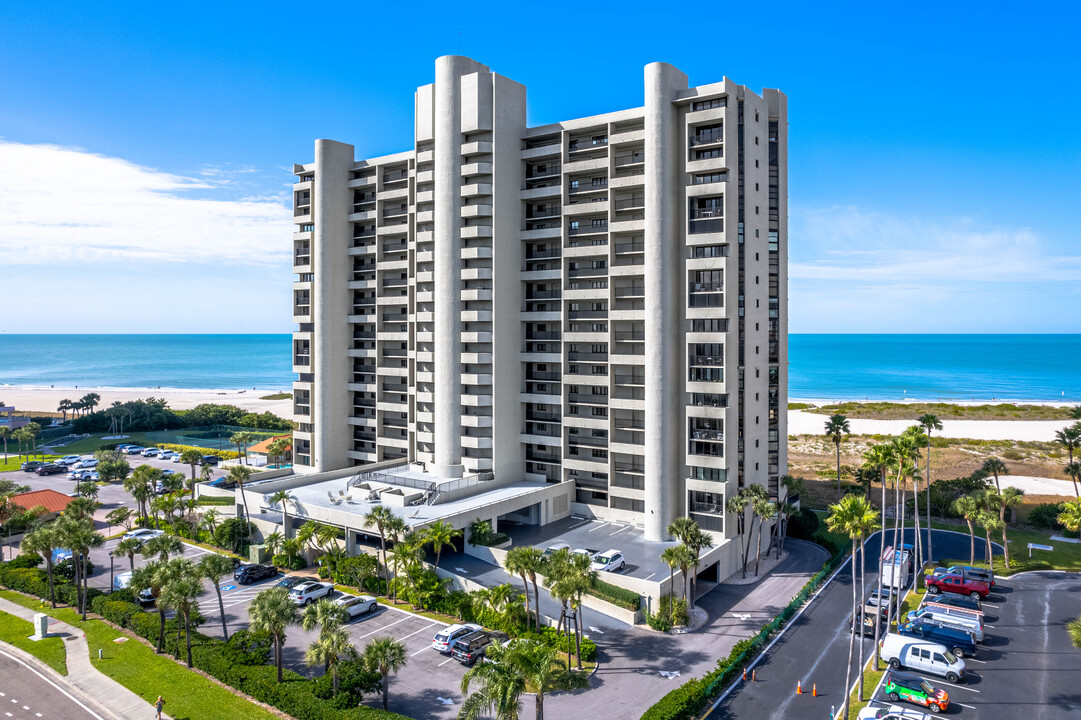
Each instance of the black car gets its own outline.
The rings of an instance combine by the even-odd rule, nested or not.
[[[979,599],[970,597],[953,594],[941,594],[933,598],[928,598],[927,602],[932,602],[935,604],[942,605],[975,611],[981,611],[981,604]]]
[[[451,650],[451,656],[462,664],[471,665],[484,656],[488,646],[495,642],[505,642],[508,638],[507,634],[496,631],[479,630],[466,635],[456,641]]]
[[[275,587],[282,587],[289,590],[298,585],[305,582],[310,582],[311,578],[300,576],[287,576],[279,580],[275,585]]]
[[[20,470],[26,472],[33,472],[46,463],[42,461],[29,461],[21,463]]]
[[[976,652],[976,645],[975,641],[970,633],[928,623],[917,621],[899,625],[897,633],[903,636],[913,637],[943,645],[959,658],[972,657]]]
[[[220,461],[220,457],[215,455],[206,455],[201,458],[201,465],[218,465]]]
[[[276,576],[278,571],[275,567],[267,565],[254,564],[240,565],[235,569],[233,574],[234,580],[241,584],[245,585],[269,577]]]
[[[47,463],[37,468],[34,472],[38,475],[47,475],[64,473],[68,472],[67,467],[54,463]]]

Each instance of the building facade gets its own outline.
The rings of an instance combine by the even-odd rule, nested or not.
[[[401,458],[437,477],[540,483],[575,481],[574,512],[642,525],[647,539],[663,540],[668,522],[687,513],[708,530],[725,535],[725,500],[749,483],[762,485],[777,498],[786,465],[787,345],[787,101],[779,90],[757,93],[728,80],[691,88],[684,73],[662,62],[645,66],[645,106],[533,128],[526,125],[526,88],[467,58],[450,55],[436,60],[435,82],[415,91],[415,147],[394,155],[356,161],[352,145],[318,139],[313,164],[295,165],[294,316],[295,413],[294,464],[298,471],[325,471]]]

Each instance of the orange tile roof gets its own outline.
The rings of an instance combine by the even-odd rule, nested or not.
[[[290,442],[289,449],[291,449],[291,442],[292,438],[291,435],[282,435],[269,438],[255,445],[249,447],[247,451],[262,454],[268,454],[269,445],[275,440],[279,438],[287,438]]]
[[[73,498],[51,489],[45,489],[10,496],[13,503],[27,510],[43,505],[49,513],[58,513],[64,511]]]

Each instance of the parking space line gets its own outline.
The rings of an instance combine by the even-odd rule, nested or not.
[[[414,653],[410,655],[410,657],[414,657],[414,656],[418,655],[426,650],[433,649],[432,646],[428,645],[429,646],[422,647],[421,649]]]
[[[982,603],[981,604],[981,608],[984,607],[988,607],[996,609],[999,609],[999,606],[996,605],[992,605],[985,602],[984,602]]]
[[[586,532],[591,533],[601,529],[607,526],[611,523],[605,522],[600,525],[599,526],[588,531]]]
[[[610,532],[610,536],[617,534],[626,530],[631,526],[624,526],[619,529],[611,533]]]
[[[412,613],[390,605],[382,605],[379,607],[383,607],[390,610],[394,610],[408,617],[412,617],[421,620],[425,620],[429,619],[422,616],[417,616]],[[436,623],[441,624],[445,627],[449,627],[450,626],[437,620]]]
[[[953,703],[950,704],[956,704],[962,707],[963,707],[967,708],[971,710],[977,709],[973,706],[957,702]]]
[[[446,664],[450,662],[455,658],[451,657],[439,664],[439,667],[441,667]]]
[[[967,687],[947,682],[943,680],[939,679],[934,681],[934,683],[945,685],[959,689],[970,691],[979,694],[980,691],[970,687]]]
[[[651,574],[644,578],[644,580],[648,580],[653,577],[656,573],[651,573]]]
[[[406,622],[405,621],[410,618],[406,617],[382,627],[364,635],[358,636],[357,639],[359,640],[387,629],[402,622]]]
[[[968,657],[966,657],[965,660],[967,662],[974,662],[982,664],[986,664],[986,661],[982,660],[978,660],[974,658]]]
[[[410,637],[411,637],[432,627],[437,623],[434,622],[406,636],[397,639],[399,642],[403,642]]]

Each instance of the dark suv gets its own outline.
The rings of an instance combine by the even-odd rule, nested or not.
[[[37,468],[34,472],[38,475],[46,475],[66,473],[67,472],[67,468],[61,465],[54,463],[47,463]]]
[[[43,461],[29,461],[21,463],[20,470],[26,472],[33,472],[45,464]]]
[[[238,566],[234,571],[233,576],[236,581],[241,584],[248,584],[264,578],[276,576],[278,571],[275,567],[269,565],[251,564]]]
[[[970,633],[941,626],[917,621],[899,625],[898,629],[899,635],[917,638],[943,645],[959,658],[970,657],[974,656],[976,652],[976,643]]]
[[[493,642],[504,642],[509,638],[504,632],[479,630],[464,636],[455,642],[451,652],[452,657],[465,665],[472,665],[479,659],[484,657],[487,647]]]
[[[201,458],[201,465],[218,465],[220,461],[220,457],[215,455],[206,455]]]

